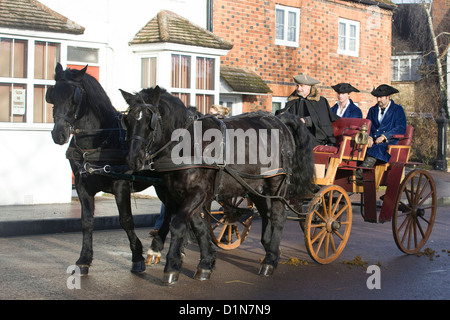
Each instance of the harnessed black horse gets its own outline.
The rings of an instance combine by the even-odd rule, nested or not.
[[[311,139],[304,125],[300,122],[285,115],[278,117],[266,112],[256,112],[221,120],[213,116],[192,116],[180,100],[158,87],[143,90],[137,94],[122,93],[129,106],[128,112],[123,119],[126,126],[129,145],[128,164],[133,170],[152,171],[162,173],[166,190],[166,214],[171,216],[166,218],[166,224],[170,220],[171,241],[164,272],[164,282],[169,284],[177,282],[182,263],[182,247],[187,235],[187,226],[189,222],[197,237],[201,258],[194,278],[202,280],[209,279],[215,263],[215,254],[211,245],[209,227],[203,213],[208,213],[212,199],[226,202],[236,196],[248,196],[254,203],[262,219],[262,244],[266,252],[259,273],[266,276],[272,274],[277,265],[279,256],[278,249],[287,214],[285,208],[286,198],[300,198],[311,192],[314,167]]]
[[[47,102],[53,104],[54,127],[52,131],[52,138],[56,144],[62,145],[68,142],[73,133],[66,155],[75,177],[75,186],[81,205],[81,219],[83,238],[80,256],[76,263],[80,268],[82,274],[87,274],[93,258],[93,249],[92,238],[94,226],[94,196],[101,191],[114,194],[119,214],[119,220],[128,237],[132,254],[132,272],[141,272],[145,270],[142,244],[135,232],[131,208],[130,193],[143,190],[159,181],[153,172],[151,177],[141,173],[138,180],[132,182],[128,179],[124,180],[121,174],[114,175],[110,172],[112,167],[127,169],[125,158],[127,153],[125,138],[125,132],[121,126],[121,114],[112,105],[106,93],[96,79],[86,73],[87,66],[81,70],[63,69],[59,62],[55,69],[56,86],[48,88],[46,95]]]

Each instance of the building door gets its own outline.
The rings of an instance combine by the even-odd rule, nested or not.
[[[220,96],[220,100],[219,104],[224,106],[230,108],[230,115],[233,115],[232,116],[241,114],[243,110],[243,102],[242,95],[229,95],[221,94]]]

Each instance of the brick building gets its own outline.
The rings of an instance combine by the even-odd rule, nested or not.
[[[238,68],[255,73],[267,84],[270,89],[260,94],[242,94],[243,111],[250,111],[260,109],[271,111],[283,107],[287,97],[294,89],[293,76],[299,73],[305,73],[322,81],[318,86],[321,92],[329,100],[330,105],[335,103],[336,96],[330,86],[340,82],[350,82],[362,92],[352,95],[352,99],[359,105],[365,114],[374,103],[374,99],[370,93],[374,86],[391,81],[391,21],[394,4],[388,0],[375,2],[370,0],[279,0],[275,1],[241,0],[213,0],[213,33],[234,44],[227,56],[221,58],[221,65]],[[238,97],[240,92],[233,92]]]

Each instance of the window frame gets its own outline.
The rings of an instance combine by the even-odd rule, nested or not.
[[[274,96],[272,97],[271,112],[274,113],[279,110],[284,108],[288,100],[288,98],[286,97],[282,97]],[[279,104],[279,109],[274,109],[274,104]]]
[[[91,49],[98,49],[98,63],[89,63],[89,66],[96,66],[100,67],[102,64],[104,51],[101,44],[78,42],[64,39],[22,35],[16,34],[0,33],[0,38],[12,39],[26,41],[27,58],[26,61],[27,66],[25,78],[6,77],[0,77],[0,84],[15,86],[24,86],[26,89],[25,98],[26,100],[25,109],[26,118],[24,122],[15,122],[10,119],[7,121],[0,121],[0,129],[17,130],[50,130],[53,126],[53,122],[35,122],[35,91],[36,87],[44,87],[44,92],[46,92],[47,87],[56,84],[52,74],[45,79],[35,78],[35,51],[37,43],[42,42],[56,44],[59,46],[59,61],[64,67],[69,64],[82,65],[81,61],[67,61],[68,46],[81,47],[85,47]],[[43,116],[47,120],[48,111],[44,109]],[[43,103],[46,104],[44,93],[43,98]],[[12,106],[12,96],[11,98],[11,108]],[[46,72],[51,73],[48,69]]]
[[[172,68],[172,56],[177,55],[186,57],[190,57],[189,61],[190,69],[189,87],[172,87],[172,78],[170,81],[169,91],[174,95],[179,97],[182,96],[188,96],[187,101],[184,101],[187,107],[192,106],[196,106],[197,110],[203,113],[207,112],[210,107],[206,105],[200,106],[197,105],[200,100],[203,104],[208,103],[213,105],[218,98],[218,90],[220,86],[220,82],[218,80],[218,67],[220,67],[220,61],[218,57],[209,55],[207,54],[183,52],[170,52],[170,71]],[[197,88],[197,76],[198,66],[197,64],[199,59],[210,59],[214,61],[212,85],[212,89],[204,89]]]
[[[423,62],[423,57],[420,55],[416,54],[413,54],[409,55],[401,55],[391,56],[391,80],[396,82],[409,81],[417,81],[421,78],[419,74],[418,74],[416,79],[415,75],[413,78],[413,71],[418,71],[418,67],[416,70],[413,70],[412,65],[412,60],[419,60],[419,62],[418,66],[420,66]],[[400,65],[401,61],[406,61],[404,60],[408,60],[408,74],[409,72],[407,79],[402,79],[401,76],[402,75]],[[394,75],[394,62],[398,63],[395,77]]]
[[[301,13],[300,8],[292,7],[281,5],[276,4],[275,7],[275,44],[278,45],[293,47],[299,47],[300,20],[300,15]],[[280,10],[284,12],[283,39],[277,39],[277,11]],[[289,20],[289,13],[295,13],[296,17],[295,18],[295,29],[296,33],[295,36],[295,40],[288,40],[289,28],[288,22]]]
[[[338,51],[337,49],[338,54],[346,55],[355,57],[359,57],[360,39],[360,23],[359,21],[342,18],[339,18],[338,21],[338,29],[337,27],[338,33],[337,37],[338,41]],[[356,40],[355,45],[355,50],[351,50],[349,49],[350,45],[350,30],[349,26],[355,26],[356,31],[355,40]],[[342,22],[346,27],[345,38],[345,47],[343,50],[340,46],[340,40],[341,36],[339,33],[339,27]]]

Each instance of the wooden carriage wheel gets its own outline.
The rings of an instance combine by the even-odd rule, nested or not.
[[[217,210],[219,211],[211,211],[211,217],[208,216],[210,228],[210,232],[213,243],[224,250],[231,250],[237,248],[246,238],[251,227],[253,215],[244,214],[241,216],[232,218],[228,216],[223,211]],[[244,198],[241,198],[233,205],[240,206]],[[253,206],[249,204],[248,210],[253,210]]]
[[[400,186],[394,211],[392,221],[392,228],[395,241],[399,249],[403,252],[409,254],[415,254],[422,248],[430,236],[436,215],[437,200],[436,187],[433,179],[429,173],[421,169],[416,169],[407,174]]]
[[[332,185],[323,187],[317,194],[310,204],[309,212],[306,217],[304,228],[305,242],[306,247],[309,254],[313,260],[321,264],[328,264],[335,260],[342,252],[347,242],[350,233],[352,221],[352,209],[350,200],[345,190],[338,186]]]

